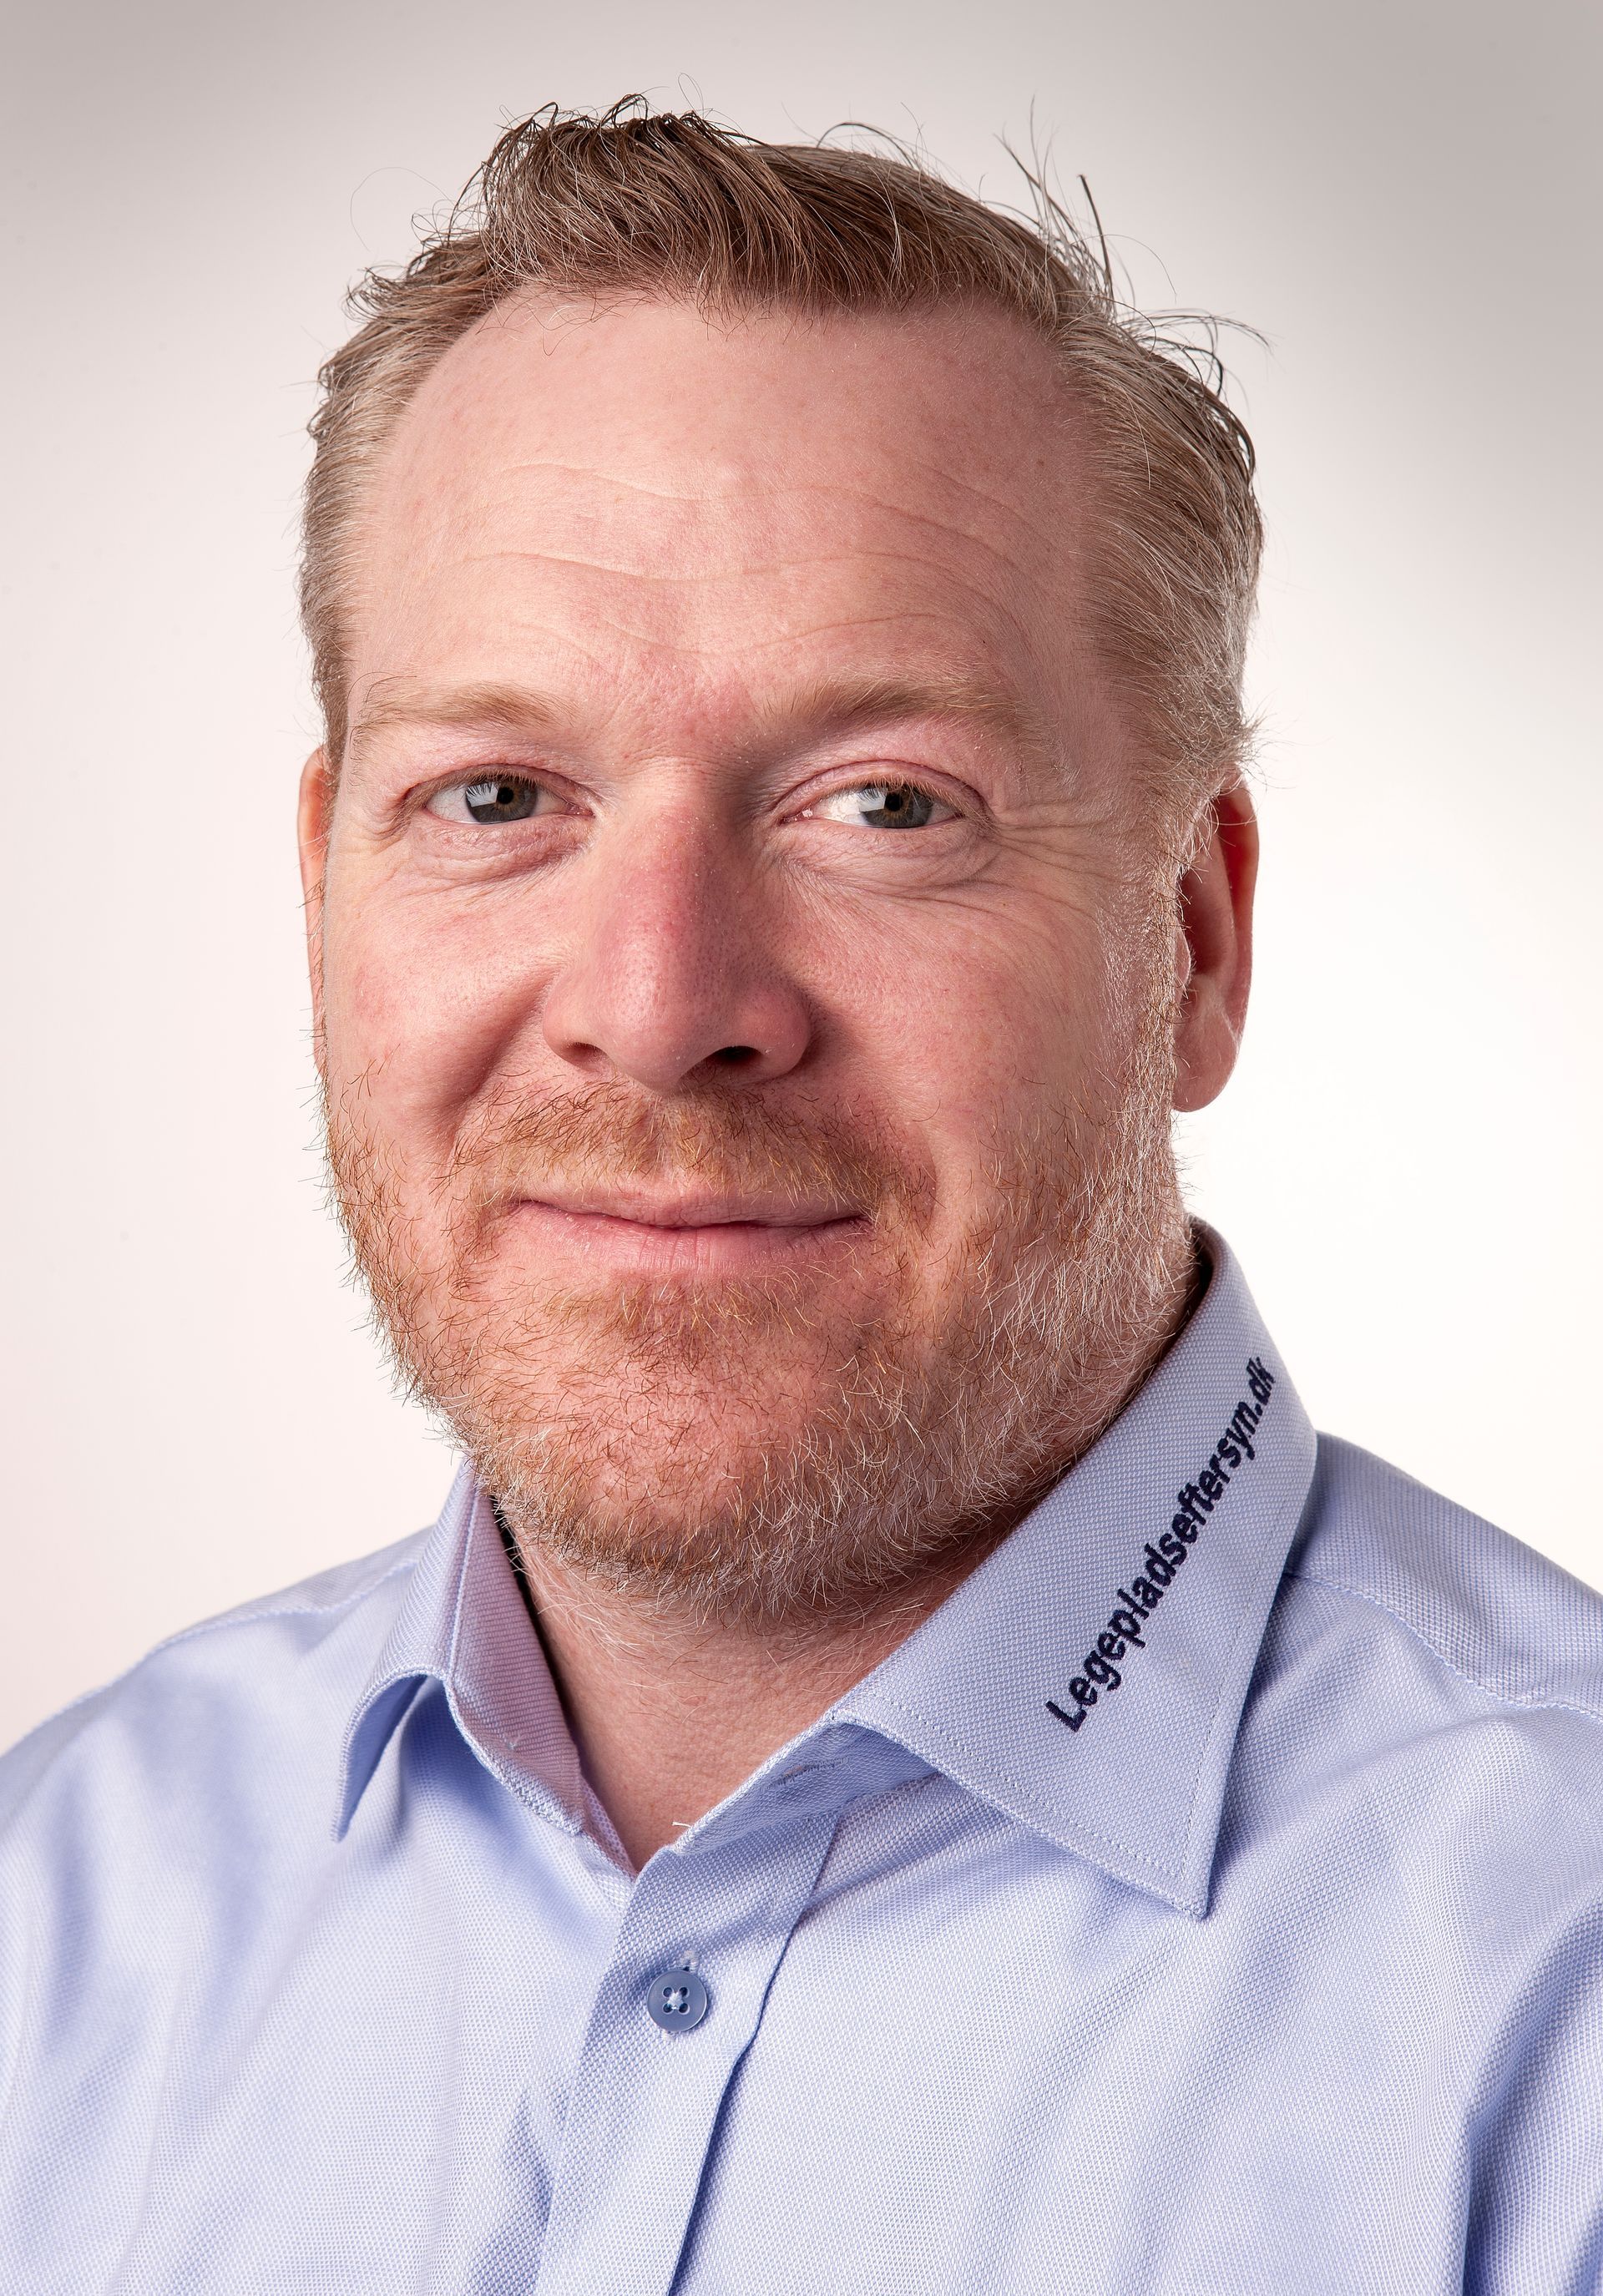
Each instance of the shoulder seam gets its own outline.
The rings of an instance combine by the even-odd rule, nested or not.
[[[1603,1710],[1558,1696],[1523,1695],[1504,1691],[1460,1666],[1430,1636],[1382,1600],[1364,1590],[1306,1570],[1287,1570],[1286,1578],[1320,1587],[1362,1603],[1378,1611],[1426,1648],[1455,1677],[1501,1703],[1519,1710],[1568,1711],[1603,1728]]]

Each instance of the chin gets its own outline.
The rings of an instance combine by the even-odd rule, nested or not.
[[[470,1386],[436,1398],[530,1556],[541,1552],[605,1585],[701,1618],[737,1616],[769,1623],[870,1601],[923,1565],[943,1540],[943,1498],[951,1496],[949,1462],[906,1438],[907,1372],[879,1346],[819,1346],[816,1330],[795,1345],[731,1350],[730,1335],[697,1327],[697,1344],[669,1349],[660,1328],[654,1353],[589,1349],[568,1357],[562,1377],[532,1376],[503,1360],[495,1378],[481,1357]]]
[[[820,1283],[799,1269],[759,1277],[609,1283],[580,1290],[543,1290],[535,1301],[514,1288],[473,1303],[471,1349],[462,1349],[462,1325],[442,1334],[425,1385],[436,1392],[443,1358],[452,1357],[457,1382],[496,1396],[507,1417],[570,1423],[582,1415],[609,1429],[627,1425],[635,1441],[649,1442],[653,1429],[684,1423],[686,1430],[773,1424],[821,1406],[857,1384],[863,1369],[894,1350],[904,1359],[913,1317],[896,1282]]]
[[[846,1447],[816,1439],[816,1430],[795,1419],[785,1430],[721,1427],[715,1435],[688,1422],[615,1439],[604,1448],[562,1434],[536,1446],[475,1447],[478,1466],[531,1562],[541,1555],[600,1586],[687,1619],[774,1626],[870,1607],[904,1579],[918,1574],[941,1541],[927,1509],[896,1505],[879,1476],[855,1477]]]

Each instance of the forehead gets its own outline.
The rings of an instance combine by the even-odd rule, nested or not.
[[[363,521],[350,652],[354,705],[383,679],[495,679],[538,663],[541,684],[684,695],[839,671],[984,670],[1034,691],[1073,676],[1087,490],[1084,452],[1047,347],[1003,314],[985,311],[811,318],[777,312],[711,319],[680,303],[644,298],[602,309],[554,306],[528,296],[503,306],[447,352],[408,407],[382,457]]]

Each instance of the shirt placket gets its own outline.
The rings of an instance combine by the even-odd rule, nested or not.
[[[735,1839],[659,1851],[640,1874],[592,2012],[565,2120],[538,2278],[538,2296],[666,2296],[672,2286],[728,2083],[757,2029],[772,1978],[813,1891],[836,1829],[838,1809],[826,1808],[759,1827]],[[650,2012],[654,1986],[667,2028]]]

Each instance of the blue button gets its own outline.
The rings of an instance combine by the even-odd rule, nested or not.
[[[647,1995],[647,2008],[653,2021],[665,2031],[675,2033],[690,2030],[702,2022],[711,2004],[707,1986],[692,1970],[681,1967],[660,1973],[650,1980]]]

